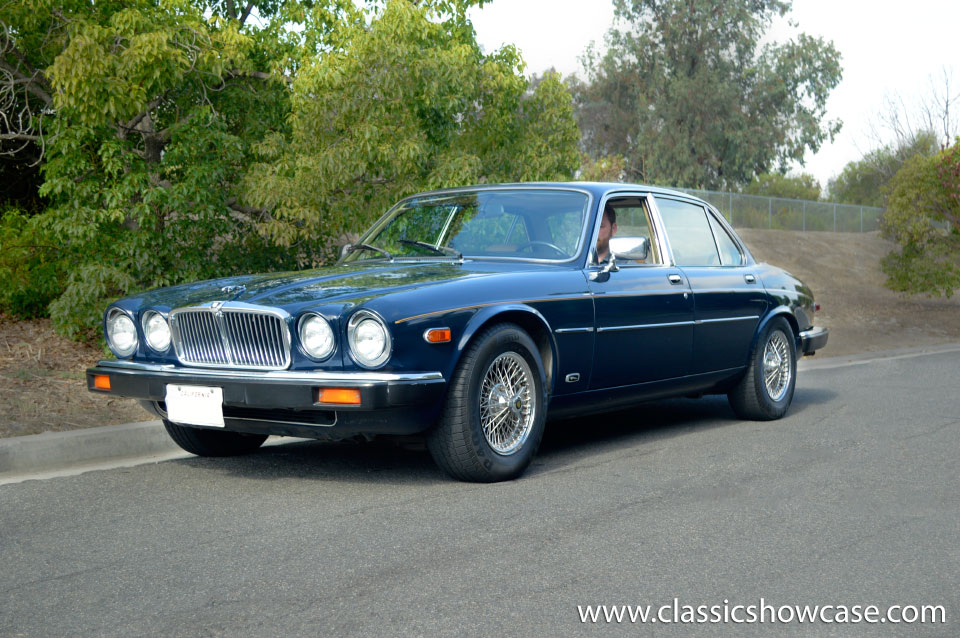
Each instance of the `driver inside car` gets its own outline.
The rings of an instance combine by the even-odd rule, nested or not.
[[[607,263],[610,257],[609,244],[610,239],[615,235],[617,230],[616,217],[616,212],[610,205],[605,206],[596,246],[598,263],[603,264]]]

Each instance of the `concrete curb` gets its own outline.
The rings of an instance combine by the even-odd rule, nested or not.
[[[802,358],[798,363],[798,370],[808,370],[827,369],[855,365],[862,365],[882,360],[889,360],[960,351],[960,342],[950,342],[933,345],[910,347],[848,355],[835,356],[822,358],[818,356]]]
[[[50,432],[34,435],[0,438],[0,479],[21,474],[63,469],[68,467],[92,465],[127,458],[136,458],[163,455],[183,451],[170,439],[160,420],[130,424],[89,428],[65,432]]]

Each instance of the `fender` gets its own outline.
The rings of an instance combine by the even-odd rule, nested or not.
[[[792,309],[788,306],[784,305],[780,305],[770,310],[761,320],[758,324],[751,341],[749,352],[753,352],[759,339],[759,335],[764,331],[769,323],[777,317],[784,317],[790,325],[793,331],[795,346],[798,350],[800,346],[800,341],[798,323]]]
[[[514,317],[506,317],[505,321],[517,323],[515,317],[517,313],[522,313],[527,321],[536,323],[546,336],[551,353],[550,361],[542,361],[540,373],[542,382],[547,390],[548,400],[553,394],[553,385],[556,379],[558,352],[554,334],[546,318],[535,308],[524,303],[506,303],[480,308],[468,321],[457,344],[456,351],[449,367],[444,374],[445,378],[450,379],[463,353],[476,334],[485,326],[493,322],[502,315],[509,314]],[[536,343],[538,335],[531,334]],[[545,368],[550,365],[549,375]]]

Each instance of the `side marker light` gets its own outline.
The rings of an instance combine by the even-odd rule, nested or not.
[[[435,344],[436,343],[446,343],[452,340],[451,328],[433,328],[424,332],[424,338],[426,342]]]

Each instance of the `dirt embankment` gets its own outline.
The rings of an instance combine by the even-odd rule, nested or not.
[[[0,314],[0,436],[12,436],[149,420],[149,416],[136,401],[93,394],[86,390],[85,369],[105,356],[99,349],[67,340],[54,332],[49,320],[15,321]]]
[[[760,230],[744,230],[740,232],[757,259],[783,267],[808,284],[823,307],[815,322],[831,329],[829,345],[816,356],[833,356],[897,348],[960,341],[960,295],[952,299],[905,297],[886,289],[879,262],[894,246],[874,233],[862,234]],[[151,418],[135,401],[92,394],[86,390],[84,370],[104,355],[96,348],[71,342],[55,334],[47,320],[21,322],[0,316],[0,436],[12,436],[147,420]]]
[[[914,346],[960,341],[960,294],[949,299],[902,295],[884,287],[886,278],[880,268],[880,261],[896,246],[873,233],[858,234],[853,233],[809,232],[746,229],[739,232],[757,259],[785,268],[810,286],[821,308],[815,323],[828,327],[831,332],[827,348],[816,356],[834,356]]]

